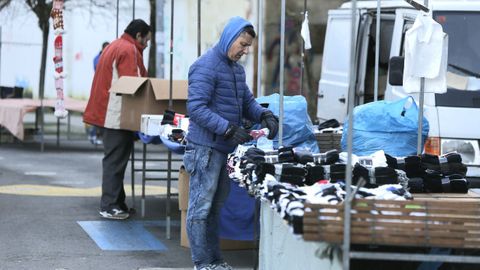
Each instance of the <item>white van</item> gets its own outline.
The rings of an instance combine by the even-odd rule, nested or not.
[[[479,145],[480,135],[480,0],[429,0],[434,19],[442,25],[444,31],[449,35],[448,70],[447,80],[448,90],[445,94],[425,93],[425,114],[430,126],[429,136],[425,148],[425,152],[438,155],[446,152],[457,151],[462,155],[463,162],[468,166],[467,176],[472,183],[480,183],[480,155]],[[340,8],[329,11],[320,82],[318,91],[317,116],[321,122],[330,119],[336,119],[341,122],[346,119],[348,100],[351,36],[351,3],[345,3]],[[403,42],[405,33],[412,25],[419,11],[404,1],[395,1],[382,0],[381,4],[380,45],[378,95],[379,99],[396,100],[407,96],[402,87],[389,85],[388,79],[389,58],[403,55]],[[375,48],[377,1],[357,1],[358,14],[356,46],[357,54],[354,60],[357,68],[357,75],[355,89],[355,105],[373,101],[374,88]],[[419,94],[411,94],[419,104]]]

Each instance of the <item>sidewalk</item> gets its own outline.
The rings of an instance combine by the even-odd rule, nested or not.
[[[1,233],[0,240],[5,246],[0,251],[0,269],[165,269],[192,269],[189,249],[180,246],[180,215],[177,198],[173,197],[171,207],[171,239],[166,239],[165,214],[166,210],[165,181],[147,181],[146,218],[140,217],[141,172],[136,172],[136,214],[127,221],[111,221],[100,218],[98,213],[101,182],[101,161],[103,156],[102,147],[93,147],[82,132],[82,124],[76,119],[71,130],[77,131],[72,136],[75,140],[67,140],[63,134],[58,149],[54,135],[46,135],[45,152],[40,152],[39,143],[3,142],[0,146],[0,227]],[[225,259],[237,269],[253,269],[255,254],[253,250],[223,252]],[[130,186],[130,166],[128,166],[125,179],[128,205],[132,206]],[[166,152],[162,146],[152,145],[147,147],[154,156],[164,156]],[[142,143],[136,142],[136,157],[140,158]],[[172,185],[172,192],[176,192],[176,180]],[[153,164],[149,166],[166,166],[166,164],[158,165]]]

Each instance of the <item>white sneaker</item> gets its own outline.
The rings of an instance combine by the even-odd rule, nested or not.
[[[124,211],[120,209],[111,209],[113,210],[104,211],[100,211],[99,214],[104,218],[110,219],[123,220],[128,218],[129,217],[129,213]]]
[[[216,265],[209,264],[205,266],[202,266],[204,267],[198,269],[199,270],[218,270],[219,268],[218,269]],[[197,267],[195,266],[194,265],[194,270],[197,270]]]
[[[234,270],[233,267],[231,267],[228,263],[224,262],[218,265],[216,265],[214,269],[217,270]]]

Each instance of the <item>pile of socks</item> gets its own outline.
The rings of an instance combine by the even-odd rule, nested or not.
[[[405,171],[408,181],[409,190],[413,193],[421,193],[425,192],[438,193],[468,193],[468,182],[466,178],[467,167],[462,162],[461,156],[457,153],[449,153],[439,156],[428,154],[423,154],[419,156],[410,156],[402,158],[392,156],[385,154],[389,168],[392,168]]]
[[[285,220],[290,224],[294,234],[301,234],[303,231],[303,218],[305,211],[311,211],[311,209],[305,209],[305,203],[322,204],[339,204],[344,202],[346,195],[345,186],[342,182],[336,183],[330,183],[326,181],[320,181],[311,186],[298,187],[289,183],[277,181],[273,175],[267,174],[260,188],[261,199],[271,202],[271,207]],[[355,195],[357,199],[362,198],[384,200],[401,200],[412,199],[411,195],[402,185],[397,184],[393,185],[383,185],[373,189],[359,187]],[[352,186],[353,191],[357,189],[357,186]]]
[[[468,193],[468,182],[465,177],[466,176],[467,168],[462,162],[461,156],[457,153],[447,153],[447,154],[440,156],[425,154],[421,155],[422,164],[422,168],[425,169],[424,182],[424,189],[428,192],[440,192],[463,193]]]

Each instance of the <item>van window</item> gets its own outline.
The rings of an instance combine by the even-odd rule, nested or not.
[[[383,100],[387,81],[388,62],[389,60],[394,23],[394,17],[380,18],[380,30],[379,65],[378,98]],[[375,59],[376,25],[376,19],[373,19],[371,26],[369,39],[367,61],[367,65],[366,70],[368,71],[365,76],[365,92],[364,103],[366,103],[374,100]]]
[[[457,74],[470,76],[480,74],[480,21],[480,14],[471,12],[436,12],[434,15],[435,20],[442,25],[444,32],[449,35],[449,61],[449,70]]]
[[[453,11],[439,11],[433,13],[434,19],[442,25],[444,32],[448,34],[449,38],[448,61],[448,67],[447,71],[451,74],[447,78],[448,92],[443,94],[436,94],[436,105],[440,106],[480,108],[480,30],[480,14],[477,12]],[[452,82],[453,77],[457,83]]]

